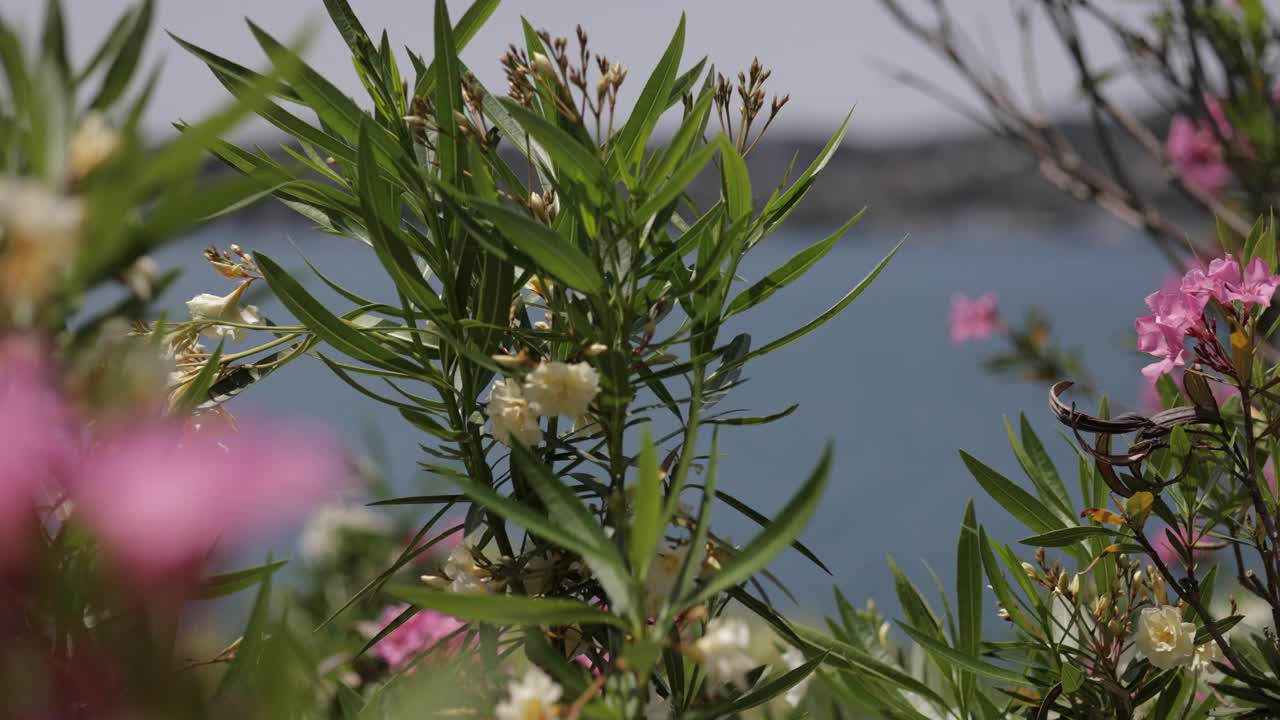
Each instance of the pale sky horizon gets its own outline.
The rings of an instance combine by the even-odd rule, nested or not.
[[[907,142],[972,130],[974,125],[934,100],[886,75],[882,64],[904,67],[963,97],[969,94],[953,72],[902,30],[876,1],[652,0],[643,3],[600,0],[589,2],[506,0],[463,53],[464,60],[495,93],[505,87],[498,61],[507,43],[520,37],[520,16],[527,16],[535,26],[569,38],[579,22],[589,31],[592,47],[629,68],[623,102],[633,99],[670,38],[682,10],[687,13],[686,69],[704,54],[722,71],[744,69],[756,54],[774,72],[768,86],[778,94],[790,92],[791,101],[776,125],[778,136],[811,137],[832,133],[850,107],[856,106],[849,138],[862,142]],[[243,20],[248,17],[283,41],[294,37],[308,23],[317,30],[306,55],[309,62],[347,92],[364,99],[341,38],[329,23],[320,0],[157,0],[157,19],[149,40],[146,63],[164,62],[161,80],[146,123],[150,131],[165,132],[176,118],[192,119],[226,99],[226,93],[201,62],[176,45],[164,30],[251,67],[264,68],[264,58]],[[387,28],[398,51],[406,45],[429,57],[431,50],[433,3],[429,0],[350,0],[370,34]],[[953,7],[967,7],[963,20],[1020,85],[1022,63],[1009,0],[952,0]],[[1064,54],[1041,21],[1034,45],[1041,89],[1052,111],[1068,111],[1078,103]],[[82,60],[129,0],[64,0],[73,55]],[[0,0],[0,14],[30,37],[36,35],[45,0]],[[1085,34],[1099,68],[1120,58],[1108,37],[1094,29]],[[1118,93],[1128,103],[1147,104],[1145,93],[1135,82],[1125,81]],[[464,11],[466,2],[449,3],[454,19]],[[241,132],[259,136],[264,128],[259,124]],[[402,53],[402,68],[412,68]]]

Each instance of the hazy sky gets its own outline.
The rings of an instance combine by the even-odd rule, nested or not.
[[[932,100],[886,76],[878,64],[887,63],[912,69],[954,92],[963,90],[951,73],[897,26],[876,0],[594,0],[507,0],[464,52],[464,60],[493,90],[504,87],[498,60],[507,42],[520,37],[520,15],[528,16],[535,26],[570,37],[579,22],[589,31],[592,45],[631,70],[622,94],[633,98],[670,37],[682,8],[688,13],[686,67],[705,53],[719,68],[740,70],[756,55],[774,71],[770,84],[775,92],[790,92],[792,100],[779,124],[781,132],[798,135],[831,131],[851,106],[857,104],[851,135],[859,139],[906,140],[964,128],[967,123]],[[282,40],[292,37],[309,19],[320,30],[307,56],[314,66],[353,95],[359,87],[339,35],[327,24],[321,0],[158,0],[158,26],[248,66],[262,67],[262,55],[243,21],[247,16]],[[148,61],[164,61],[164,73],[148,124],[159,131],[177,117],[193,118],[226,95],[202,64],[157,31],[151,39]],[[350,0],[370,33],[388,28],[395,48],[407,46],[430,56],[433,0]],[[1021,68],[1009,0],[950,0],[953,6],[966,8],[964,20],[1005,68]],[[129,0],[64,0],[75,54],[81,58]],[[1035,45],[1043,90],[1051,105],[1059,109],[1073,106],[1071,77],[1056,43],[1042,27]],[[0,0],[0,14],[33,33],[42,13],[43,0]],[[1118,56],[1106,37],[1091,32],[1089,40],[1101,64]],[[455,18],[466,4],[460,0],[450,3]],[[1125,95],[1136,100],[1143,94],[1130,86]]]

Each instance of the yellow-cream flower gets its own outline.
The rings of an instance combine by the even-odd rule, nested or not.
[[[1221,658],[1220,650],[1217,644],[1212,639],[1197,647],[1189,665],[1191,670],[1197,672],[1212,673],[1217,671],[1213,664]]]
[[[247,325],[261,324],[262,319],[256,306],[240,304],[241,297],[252,281],[244,281],[226,296],[219,296],[208,293],[203,293],[194,297],[186,303],[194,320],[208,322],[206,326],[201,328],[201,334],[215,339],[224,338],[237,343],[245,334],[245,328],[221,324],[231,322]]]
[[[575,418],[586,414],[590,404],[600,392],[599,376],[595,369],[585,362],[570,364],[558,361],[548,362],[544,361],[525,380],[525,396],[540,415],[553,416],[557,415]]]
[[[31,308],[43,300],[57,284],[60,276],[73,265],[80,245],[85,216],[84,206],[78,198],[57,193],[38,183],[28,180],[0,178],[0,304],[15,305],[22,303]]]
[[[685,545],[674,549],[660,547],[651,561],[645,578],[644,595],[644,609],[647,615],[656,614],[673,590],[681,569],[689,553],[689,546]]]
[[[530,667],[522,677],[511,684],[508,691],[508,698],[496,706],[495,713],[497,720],[549,720],[558,716],[556,704],[562,694],[562,688],[545,673],[536,667]]]
[[[86,115],[72,137],[68,150],[68,169],[72,178],[82,178],[108,162],[116,152],[120,144],[119,134],[111,127],[100,113],[93,112]]]
[[[1196,651],[1194,640],[1196,629],[1194,623],[1183,622],[1181,613],[1176,606],[1163,606],[1158,608],[1145,608],[1141,611],[1135,638],[1135,643],[1139,651],[1157,668],[1164,669],[1190,663]]]
[[[542,439],[542,431],[538,422],[538,414],[526,398],[519,381],[515,379],[500,379],[493,384],[487,403],[487,412],[491,422],[491,433],[497,441],[510,446],[513,438],[526,445],[534,445]]]

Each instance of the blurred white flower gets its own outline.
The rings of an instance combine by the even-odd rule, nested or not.
[[[660,546],[651,562],[645,579],[644,594],[644,610],[647,615],[655,615],[668,598],[675,586],[678,576],[688,554],[690,546],[686,545],[673,549]]]
[[[72,136],[68,150],[68,170],[72,178],[82,178],[107,162],[116,152],[120,144],[119,134],[108,124],[101,113],[90,112],[82,120],[80,125]]]
[[[306,563],[314,565],[333,561],[338,555],[345,537],[349,534],[381,535],[389,533],[393,528],[388,518],[362,505],[342,504],[328,504],[320,507],[308,517],[299,541],[299,554]]]
[[[538,414],[548,416],[563,416],[575,418],[585,415],[590,404],[600,392],[599,375],[589,363],[583,362],[569,364],[557,361],[544,362],[526,377],[525,395]]]
[[[803,701],[807,691],[811,676],[806,676],[805,678],[788,690],[784,697],[784,701],[791,707],[798,707]],[[794,647],[789,647],[786,651],[782,653],[781,660],[789,672],[802,666],[806,661],[804,654],[798,649]]]
[[[487,403],[487,412],[491,422],[491,433],[497,441],[510,446],[513,438],[526,445],[534,445],[542,439],[542,431],[538,423],[538,416],[526,398],[518,380],[514,379],[500,379],[493,384]]]
[[[0,304],[26,304],[29,309],[45,298],[59,280],[59,275],[67,271],[74,262],[79,248],[85,217],[85,208],[78,198],[58,193],[34,181],[0,177]]]
[[[1213,673],[1217,671],[1213,664],[1221,658],[1220,650],[1217,644],[1212,639],[1197,647],[1189,665],[1190,669],[1195,672]]]
[[[1194,640],[1196,629],[1194,623],[1183,622],[1181,613],[1176,606],[1163,606],[1158,608],[1144,608],[1141,612],[1135,637],[1135,643],[1139,651],[1157,668],[1164,669],[1190,663],[1196,651]]]
[[[643,710],[643,720],[670,720],[673,716],[674,710],[669,700],[662,698],[652,683],[649,688],[649,698]]]
[[[530,667],[523,677],[512,683],[508,689],[508,698],[496,706],[495,713],[497,720],[549,720],[558,716],[555,705],[562,693],[562,688],[545,673],[536,667]]]
[[[443,570],[449,581],[448,590],[454,592],[484,592],[488,590],[488,586],[480,575],[480,570],[476,564],[470,547],[465,544],[460,544],[450,552],[446,560]]]
[[[194,320],[209,322],[201,330],[201,334],[215,339],[224,338],[233,342],[239,342],[246,332],[244,328],[218,324],[224,322],[231,322],[249,325],[261,325],[262,319],[255,306],[241,305],[240,300],[251,281],[244,281],[226,296],[219,296],[208,293],[203,293],[194,297],[186,303]]]
[[[750,651],[751,634],[749,625],[743,621],[720,617],[709,622],[703,636],[693,644],[706,674],[708,684],[712,687],[732,686],[741,689],[748,688],[746,674],[758,666]]]

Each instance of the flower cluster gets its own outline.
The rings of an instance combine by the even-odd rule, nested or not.
[[[1243,273],[1235,257],[1214,259],[1206,269],[1194,268],[1188,271],[1177,286],[1164,288],[1146,297],[1146,304],[1151,313],[1135,320],[1139,350],[1155,357],[1158,361],[1145,367],[1142,373],[1151,381],[1187,363],[1188,355],[1184,340],[1189,337],[1198,341],[1195,350],[1197,359],[1215,370],[1230,373],[1232,366],[1231,357],[1218,341],[1213,322],[1206,317],[1205,310],[1211,300],[1219,302],[1224,314],[1237,327],[1243,327],[1250,312],[1257,306],[1267,307],[1280,283],[1280,275],[1274,274],[1263,258],[1255,258],[1249,262]]]
[[[1188,185],[1211,196],[1217,196],[1230,180],[1231,172],[1224,159],[1224,153],[1219,139],[1232,140],[1233,130],[1218,99],[1213,97],[1205,97],[1205,105],[1213,122],[1212,126],[1202,120],[1195,120],[1179,113],[1172,117],[1166,141],[1166,150],[1169,160]]]
[[[394,671],[408,667],[418,656],[433,650],[443,642],[443,648],[451,652],[458,650],[464,642],[462,630],[466,625],[459,620],[434,610],[420,609],[398,627],[386,635],[372,647],[372,651]],[[386,607],[375,622],[362,626],[361,630],[371,638],[391,625],[410,606],[401,604]]]
[[[590,404],[600,392],[599,374],[588,362],[567,363],[556,361],[542,361],[522,382],[514,378],[499,379],[492,387],[487,402],[487,411],[492,425],[491,432],[495,439],[509,446],[513,439],[525,445],[533,445],[542,439],[539,416],[563,416],[578,419],[586,416]]]

